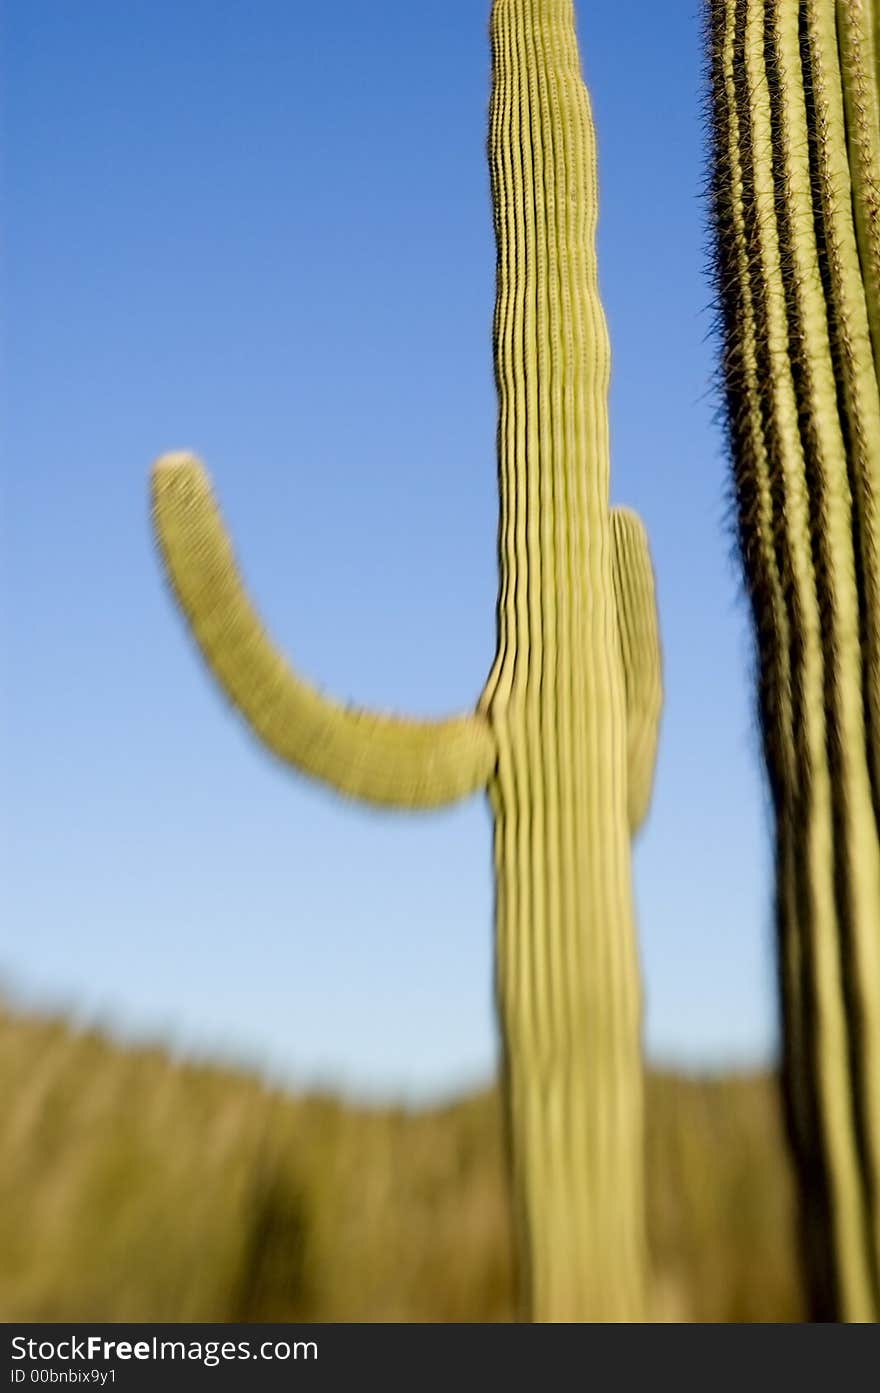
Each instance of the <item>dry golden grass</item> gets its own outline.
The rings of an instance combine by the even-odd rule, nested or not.
[[[7,1321],[504,1321],[512,1319],[512,1270],[499,1101],[494,1091],[425,1111],[353,1107],[328,1097],[290,1097],[241,1072],[174,1061],[161,1050],[119,1048],[96,1034],[0,1010],[0,1319]],[[648,1170],[654,1318],[675,1321],[798,1320],[802,1309],[794,1252],[792,1196],[774,1082],[761,1076],[698,1081],[653,1074],[648,1083]]]

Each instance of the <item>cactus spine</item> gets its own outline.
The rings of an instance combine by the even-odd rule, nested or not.
[[[780,981],[784,1031],[783,1075],[790,1135],[801,1181],[804,1249],[816,1317],[862,1321],[880,1319],[880,570],[877,507],[880,471],[880,6],[875,0],[708,0],[714,150],[712,190],[725,388],[743,564],[755,620],[764,749],[775,810]]]
[[[497,656],[475,713],[443,723],[419,723],[369,715],[330,703],[295,676],[264,634],[243,590],[205,472],[192,456],[172,455],[159,460],[153,475],[154,520],[168,575],[205,657],[229,696],[274,753],[349,794],[409,808],[433,806],[486,788],[493,809],[496,882],[496,993],[501,1026],[523,1316],[539,1320],[635,1319],[642,1315],[645,1270],[639,984],[630,875],[630,831],[644,816],[650,795],[662,696],[652,570],[644,530],[633,513],[609,509],[608,392],[609,348],[595,265],[596,153],[588,97],[581,77],[571,0],[494,0],[491,23],[493,70],[489,148],[497,253],[494,347],[499,400],[500,576]]]

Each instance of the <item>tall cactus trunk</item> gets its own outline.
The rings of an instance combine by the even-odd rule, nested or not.
[[[495,0],[492,14],[493,80],[489,147],[498,259],[494,345],[499,398],[500,580],[497,657],[475,713],[444,722],[421,723],[374,715],[331,703],[298,678],[272,646],[246,596],[205,474],[192,456],[164,456],[154,471],[154,518],[170,580],[207,661],[226,691],[273,753],[350,795],[411,808],[433,806],[486,788],[494,814],[497,919],[496,988],[502,1036],[522,1315],[539,1321],[628,1320],[643,1317],[645,1271],[640,994],[630,875],[630,833],[644,817],[650,799],[661,701],[660,658],[651,567],[644,530],[634,514],[608,507],[608,338],[598,292],[594,244],[597,207],[595,139],[578,57],[572,0]]]
[[[501,506],[499,651],[484,699],[497,742],[498,766],[491,794],[496,823],[498,1001],[503,1025],[511,1137],[527,1306],[540,1318],[575,1319],[583,1312],[623,1319],[641,1313],[644,1263],[639,989],[631,889],[627,803],[625,698],[612,574],[607,399],[611,357],[595,262],[596,150],[588,97],[582,80],[570,4],[563,0],[497,0],[492,23],[494,75],[489,144],[498,256],[495,337]]]
[[[714,138],[713,194],[724,374],[743,563],[755,618],[765,754],[776,813],[777,905],[784,1040],[783,1076],[790,1136],[800,1176],[804,1243],[814,1313],[819,1319],[880,1320],[880,573],[876,509],[880,480],[880,3],[867,0],[712,0],[708,8]]]

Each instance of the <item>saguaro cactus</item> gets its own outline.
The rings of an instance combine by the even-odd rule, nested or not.
[[[877,507],[880,473],[880,6],[875,0],[709,0],[708,13],[714,146],[713,196],[724,377],[743,562],[757,633],[761,722],[776,822],[778,948],[784,1028],[784,1080],[789,1128],[801,1181],[804,1241],[814,1312],[821,1319],[880,1320],[880,578]]]
[[[153,475],[154,518],[170,580],[208,663],[233,701],[274,753],[349,794],[409,808],[436,805],[486,789],[494,812],[497,922],[496,991],[501,1025],[523,1314],[540,1320],[631,1319],[643,1314],[644,1245],[640,996],[630,877],[630,826],[642,819],[650,797],[661,695],[653,580],[644,531],[633,513],[609,509],[608,401],[609,351],[595,265],[596,153],[588,97],[581,77],[571,0],[494,0],[491,24],[493,67],[489,150],[498,255],[494,347],[499,398],[500,568],[497,657],[474,713],[442,723],[412,722],[358,712],[329,702],[295,676],[264,633],[244,593],[205,473],[193,457],[175,454],[159,460]]]

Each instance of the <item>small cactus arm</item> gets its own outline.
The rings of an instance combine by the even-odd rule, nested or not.
[[[168,576],[208,664],[232,701],[273,753],[347,794],[407,808],[431,807],[486,789],[494,814],[496,885],[496,993],[502,1036],[522,1315],[535,1320],[639,1319],[644,1314],[645,1248],[642,1161],[641,1008],[630,872],[630,835],[646,814],[653,777],[661,699],[660,657],[653,579],[645,532],[634,513],[609,508],[608,409],[609,350],[595,267],[596,155],[588,98],[581,76],[571,0],[494,0],[491,23],[493,70],[489,152],[498,258],[494,345],[499,404],[499,551],[498,652],[476,711],[445,722],[416,722],[351,710],[326,699],[296,676],[266,635],[246,595],[204,469],[192,455],[166,455],[153,470],[153,517]]]
[[[652,796],[663,696],[662,663],[653,574],[646,530],[637,514],[626,508],[612,508],[611,513],[613,544],[613,576],[625,687],[627,743],[627,801],[630,830],[636,832],[646,818]]]
[[[880,1320],[880,575],[877,505],[880,474],[880,2],[867,0],[707,0],[713,137],[712,197],[723,375],[743,566],[754,615],[764,750],[775,811],[780,985],[784,1034],[783,1077],[789,1132],[800,1179],[803,1241],[813,1312],[820,1320]]]

